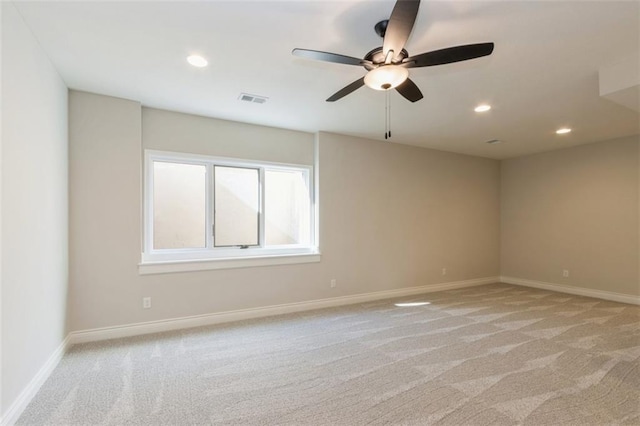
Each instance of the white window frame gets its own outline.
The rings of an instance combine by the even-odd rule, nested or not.
[[[316,262],[320,260],[317,244],[316,210],[313,180],[314,176],[312,165],[305,165],[246,160],[232,158],[152,150],[144,150],[143,235],[143,250],[138,271],[142,274],[195,270],[218,269],[279,264]],[[163,249],[153,249],[153,161],[206,166],[205,199],[205,212],[206,248]],[[259,232],[259,245],[246,248],[234,247],[213,247],[213,174],[214,166],[223,166],[253,168],[259,169],[260,189]],[[265,201],[264,196],[265,170],[303,171],[309,192],[310,224],[310,245],[297,244],[270,246],[265,246]]]

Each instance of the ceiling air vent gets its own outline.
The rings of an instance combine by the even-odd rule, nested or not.
[[[486,141],[487,144],[498,144],[502,142],[502,141],[497,139],[493,139],[493,140]]]
[[[260,104],[265,104],[268,99],[267,97],[249,94],[245,93],[241,93],[238,99],[242,101]]]

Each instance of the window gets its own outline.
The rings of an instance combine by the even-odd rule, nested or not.
[[[311,167],[307,166],[247,161],[187,154],[153,151],[145,151],[145,231],[143,259],[141,266],[149,263],[222,260],[318,254],[314,246]]]
[[[265,235],[266,244],[274,246],[292,244],[310,245],[310,235],[307,231],[311,228],[310,219],[310,205],[304,201],[308,198],[307,176],[299,170],[265,170],[265,214],[266,218]]]
[[[153,247],[159,249],[204,248],[206,244],[205,228],[206,222],[206,167],[202,165],[173,163],[169,162],[155,161],[153,165]]]
[[[214,247],[228,247],[239,246],[243,248],[250,246],[259,246],[260,196],[260,169],[223,166],[214,165]]]

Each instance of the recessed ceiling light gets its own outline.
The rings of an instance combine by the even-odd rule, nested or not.
[[[487,104],[480,104],[482,105],[478,105],[474,110],[476,112],[485,112],[490,110],[491,108],[491,106]]]
[[[556,131],[557,134],[566,134],[571,132],[573,130],[569,128],[561,128]]]
[[[187,59],[188,63],[196,67],[205,67],[208,65],[208,61],[204,58],[198,55],[191,55],[187,57]]]
[[[400,307],[411,307],[428,305],[431,303],[429,302],[410,302],[406,303],[396,303],[395,306]]]

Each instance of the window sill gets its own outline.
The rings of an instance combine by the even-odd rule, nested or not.
[[[264,255],[255,256],[229,257],[213,259],[183,260],[159,261],[144,261],[138,265],[138,270],[140,275],[158,274],[210,270],[254,267],[280,265],[310,263],[320,262],[322,255],[318,252],[311,253]]]

